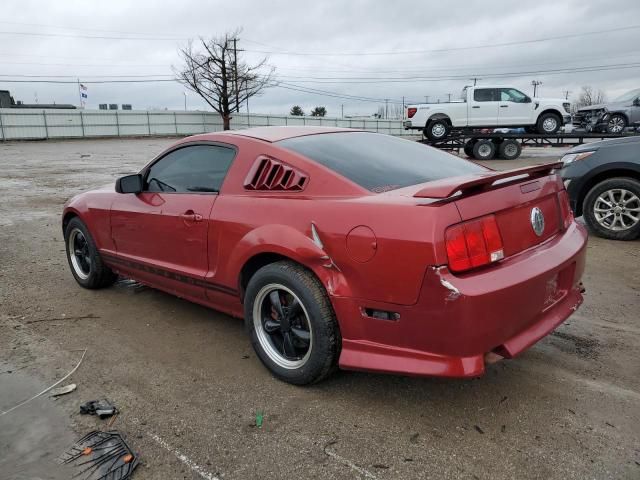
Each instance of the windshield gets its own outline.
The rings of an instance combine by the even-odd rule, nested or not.
[[[633,90],[628,92],[615,99],[614,102],[627,102],[632,101],[639,96],[640,96],[640,89],[635,89]]]
[[[486,171],[483,167],[466,160],[416,142],[387,135],[364,132],[337,132],[331,133],[305,136],[287,139],[277,142],[279,146],[291,150],[327,167],[375,194],[403,187],[445,178],[482,172]]]

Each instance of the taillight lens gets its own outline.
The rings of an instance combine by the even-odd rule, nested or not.
[[[445,241],[450,271],[461,272],[489,264],[504,258],[503,244],[497,223],[494,214],[448,227],[445,233]]]
[[[561,190],[563,191],[558,192],[558,197],[563,227],[566,230],[570,225],[574,218],[570,206],[568,194],[566,190]]]
[[[416,113],[417,112],[417,108],[410,107],[412,108],[408,108],[407,112],[408,118],[412,118]]]

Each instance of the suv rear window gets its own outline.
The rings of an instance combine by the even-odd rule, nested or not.
[[[338,132],[333,133],[310,135],[282,140],[276,143],[327,167],[368,190],[377,193],[449,177],[471,174],[486,171],[483,167],[466,160],[416,142],[386,135],[364,132]]]

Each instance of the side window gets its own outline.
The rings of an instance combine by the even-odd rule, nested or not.
[[[474,90],[474,101],[478,102],[482,102],[497,101],[496,89],[490,88],[478,88]]]
[[[145,181],[145,190],[152,192],[170,192],[181,193],[204,192],[219,192],[226,174],[236,153],[234,149],[215,145],[193,145],[183,147],[168,153],[149,168]]]
[[[527,98],[525,94],[516,89],[510,88],[501,88],[500,91],[500,101],[510,101],[516,103],[525,103]]]

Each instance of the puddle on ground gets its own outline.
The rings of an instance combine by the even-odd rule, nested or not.
[[[74,472],[67,466],[58,465],[55,459],[76,440],[68,425],[68,417],[55,403],[53,399],[44,395],[0,417],[0,470],[2,478],[17,480],[42,480],[46,479],[65,480],[72,478]],[[48,386],[28,375],[19,371],[12,370],[9,366],[0,375],[0,412],[8,409],[43,390]],[[5,373],[11,369],[12,373]]]

